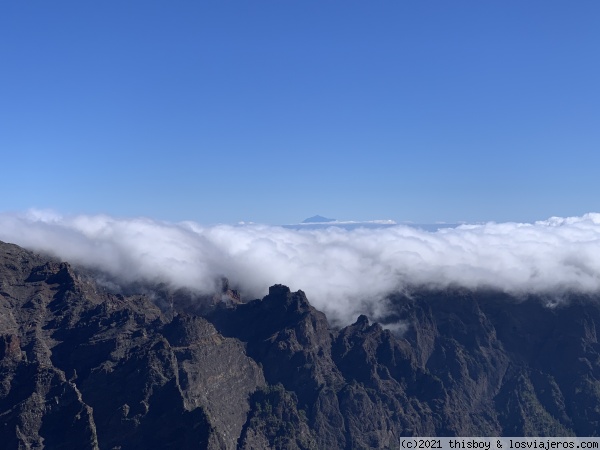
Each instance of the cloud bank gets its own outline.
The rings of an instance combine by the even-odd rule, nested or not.
[[[102,215],[64,217],[54,213],[31,211],[25,214],[0,214],[0,239],[40,252],[48,253],[67,261],[103,271],[122,282],[151,280],[167,282],[174,287],[185,287],[209,294],[215,292],[218,280],[225,275],[248,298],[259,298],[266,294],[270,285],[279,283],[305,291],[312,304],[333,319],[345,323],[352,322],[359,313],[369,313],[375,319],[385,311],[385,296],[411,286],[483,288],[495,288],[511,294],[537,293],[560,295],[568,291],[586,293],[600,292],[600,214],[592,213],[580,217],[554,218],[533,223],[490,223],[441,229],[434,233],[401,225],[379,229],[338,229],[295,230],[265,225],[228,226],[222,225],[206,227],[193,222],[171,223],[155,221],[146,218],[120,219]]]

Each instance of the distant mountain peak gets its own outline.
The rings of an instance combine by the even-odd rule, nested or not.
[[[334,222],[337,220],[324,217],[319,215],[315,215],[304,220],[302,223],[319,223],[330,222]]]

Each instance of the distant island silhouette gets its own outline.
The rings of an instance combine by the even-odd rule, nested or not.
[[[316,223],[333,222],[337,220],[324,217],[319,215],[315,215],[304,220],[300,223]]]

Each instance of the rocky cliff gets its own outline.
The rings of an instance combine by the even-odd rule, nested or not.
[[[125,296],[106,292],[85,272],[8,244],[0,243],[0,441],[2,448],[119,449],[155,448],[258,449],[397,449],[401,435],[600,435],[600,348],[595,327],[600,323],[600,298],[566,296],[559,302],[537,297],[514,298],[494,292],[420,291],[394,297],[389,320],[404,331],[395,334],[361,315],[353,325],[333,330],[324,314],[312,307],[302,291],[292,292],[283,285],[272,286],[265,298],[244,303],[230,301],[203,308],[191,307],[189,300],[168,307],[143,295]]]

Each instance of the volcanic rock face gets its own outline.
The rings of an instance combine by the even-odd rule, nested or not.
[[[51,261],[9,244],[0,243],[0,448],[123,449],[151,448],[260,449],[397,449],[401,435],[600,435],[600,350],[596,328],[600,321],[599,299],[573,297],[556,306],[536,297],[518,300],[493,292],[417,292],[410,297],[397,296],[390,320],[403,325],[404,333],[398,336],[360,315],[355,323],[340,330],[332,329],[323,314],[312,307],[302,291],[292,292],[284,286],[272,286],[266,298],[245,303],[223,302],[207,309],[184,304],[164,312],[146,297],[107,294],[88,276],[65,263]]]
[[[179,315],[169,322],[159,309],[144,297],[125,297],[101,293],[95,284],[78,276],[69,265],[48,262],[15,246],[0,244],[0,440],[3,448],[107,448],[235,448],[249,409],[249,396],[265,383],[257,364],[246,356],[242,345],[238,340],[223,338],[206,319]]]

